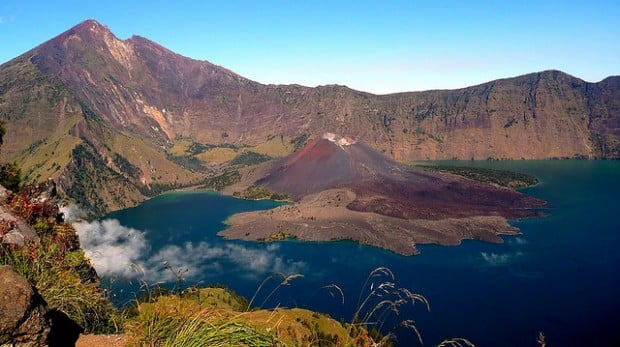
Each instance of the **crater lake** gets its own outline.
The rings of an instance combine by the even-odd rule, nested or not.
[[[396,285],[422,295],[430,302],[430,311],[420,304],[400,311],[398,316],[385,322],[383,332],[393,331],[398,337],[397,346],[420,345],[414,332],[397,326],[400,320],[413,319],[427,345],[436,345],[445,338],[465,337],[477,346],[535,346],[539,332],[544,333],[548,346],[620,345],[619,319],[616,313],[620,310],[620,226],[620,161],[567,160],[563,161],[453,161],[436,163],[508,170],[535,175],[540,181],[539,185],[521,190],[526,194],[548,201],[547,217],[510,222],[521,230],[522,235],[505,237],[501,245],[468,240],[456,247],[420,246],[421,255],[410,257],[400,256],[388,251],[344,241],[314,243],[298,242],[293,240],[267,243],[224,240],[216,234],[225,228],[225,220],[234,213],[275,207],[281,203],[270,201],[247,201],[210,192],[171,192],[149,200],[136,207],[111,213],[99,221],[76,223],[83,245],[119,306],[135,300],[138,290],[159,285],[172,289],[221,283],[249,299],[255,295],[254,305],[269,308],[277,306],[307,308],[324,312],[339,320],[350,321],[356,307],[368,275],[374,268],[386,266],[394,273]],[[304,275],[270,294],[278,283],[275,273]],[[326,287],[336,284],[344,292],[344,301]],[[266,285],[257,291],[262,282],[271,276]]]

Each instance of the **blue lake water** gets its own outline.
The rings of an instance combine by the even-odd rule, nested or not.
[[[538,186],[522,190],[527,194],[547,200],[552,208],[549,217],[511,222],[522,230],[522,235],[504,238],[503,245],[468,241],[457,247],[419,246],[420,256],[404,257],[386,251],[349,242],[303,243],[292,241],[265,243],[223,240],[215,234],[226,226],[222,222],[235,212],[272,208],[278,204],[271,201],[245,201],[210,193],[169,193],[147,201],[137,207],[109,214],[103,219],[116,219],[120,223],[111,225],[139,240],[121,242],[136,253],[127,257],[136,268],[111,270],[103,275],[120,301],[127,300],[142,281],[160,282],[169,287],[175,286],[176,273],[183,279],[183,285],[222,283],[248,298],[253,296],[262,281],[275,272],[304,274],[289,285],[281,287],[268,299],[268,288],[258,293],[255,304],[265,307],[295,306],[324,311],[337,318],[350,319],[355,309],[361,288],[369,273],[379,266],[387,266],[394,272],[396,285],[426,296],[432,309],[428,313],[421,304],[401,310],[398,319],[414,319],[426,345],[435,345],[447,337],[465,337],[478,346],[535,346],[538,332],[546,334],[548,346],[620,346],[620,250],[620,161],[506,161],[502,162],[449,162],[455,164],[513,170],[535,175],[542,181]],[[400,346],[418,345],[415,334],[402,328],[396,328]],[[345,304],[321,287],[337,284],[345,294]],[[393,330],[389,320],[383,329]],[[120,252],[110,260],[123,258]]]

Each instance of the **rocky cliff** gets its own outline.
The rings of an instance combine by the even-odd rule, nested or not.
[[[558,71],[547,71],[496,81],[458,90],[443,90],[385,95],[374,95],[335,85],[312,88],[295,85],[264,85],[244,78],[222,67],[180,56],[138,35],[121,41],[99,22],[88,20],[0,66],[0,119],[8,123],[3,155],[9,160],[18,160],[30,180],[58,179],[60,191],[99,213],[132,205],[147,196],[172,187],[198,183],[248,152],[274,157],[285,155],[326,131],[355,135],[373,147],[398,160],[431,159],[469,159],[620,158],[620,77],[610,77],[598,83],[590,83]]]

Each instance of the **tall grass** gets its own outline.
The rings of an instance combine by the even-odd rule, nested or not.
[[[248,323],[242,321],[242,313],[209,307],[205,307],[199,296],[168,295],[160,297],[149,303],[140,303],[137,307],[137,315],[129,320],[126,329],[128,336],[128,346],[173,346],[177,347],[206,346],[284,346],[272,334],[262,332]]]
[[[186,319],[169,337],[162,346],[167,347],[194,347],[209,346],[213,347],[226,346],[246,346],[267,347],[283,344],[277,343],[273,336],[260,333],[253,327],[247,324],[231,321],[220,323],[211,323],[205,320],[203,315],[196,315],[195,317]]]
[[[414,305],[418,302],[424,305],[429,312],[430,310],[430,304],[424,296],[412,292],[406,288],[400,288],[396,286],[394,273],[388,267],[379,267],[371,271],[360,291],[357,301],[356,310],[353,315],[352,320],[348,327],[349,332],[351,337],[355,338],[359,333],[359,327],[363,327],[368,330],[375,329],[379,331],[383,331],[384,325],[392,315],[398,315],[403,305]],[[422,337],[413,320],[402,320],[395,326],[391,330],[402,327],[410,329],[415,333],[420,343],[423,344]],[[391,332],[381,338],[377,343],[379,345],[391,345],[391,341],[396,336]],[[344,297],[344,295],[341,289],[335,285],[331,286],[337,288]]]
[[[278,289],[289,284],[302,275],[271,274],[261,282],[250,300],[240,300],[234,295],[221,288],[201,288],[192,287],[180,292],[169,292],[166,296],[164,291],[148,289],[146,293],[151,297],[136,302],[126,328],[129,346],[280,346],[289,345],[350,347],[357,346],[392,346],[397,329],[410,329],[423,345],[422,335],[412,319],[397,319],[398,315],[404,306],[420,304],[430,312],[430,304],[426,298],[407,289],[398,287],[395,282],[395,277],[391,270],[385,267],[379,267],[370,272],[357,297],[356,308],[350,322],[340,324],[324,315],[306,310],[277,308],[267,310],[262,308]],[[445,347],[470,347],[474,346],[469,340],[461,338],[443,340],[438,346]],[[324,287],[344,304],[346,295],[338,285],[332,284]],[[384,336],[380,331],[389,331]],[[177,270],[173,273],[183,275]]]
[[[388,267],[378,267],[371,271],[363,284],[357,299],[356,309],[352,317],[351,322],[347,324],[348,338],[343,345],[348,346],[359,345],[370,337],[374,341],[370,342],[374,346],[391,346],[396,337],[395,330],[402,328],[409,329],[415,334],[420,344],[423,345],[423,338],[414,321],[410,319],[401,320],[389,329],[387,334],[383,335],[379,332],[385,331],[385,323],[394,321],[394,317],[398,316],[402,308],[406,305],[414,306],[421,303],[430,313],[430,304],[424,296],[413,292],[406,288],[398,287],[395,282],[395,275]],[[471,347],[475,346],[468,340],[463,338],[453,338],[442,341],[438,346],[443,347]],[[333,283],[322,288],[329,289],[332,295],[339,294],[343,305],[345,301],[345,295],[341,288]],[[369,331],[372,336],[366,336]]]
[[[27,248],[17,250],[0,245],[0,264],[12,266],[16,272],[28,279],[39,291],[51,309],[55,309],[63,312],[83,328],[85,332],[104,333],[118,332],[122,327],[123,318],[110,302],[107,296],[107,292],[99,288],[97,281],[84,279],[83,268],[89,264],[81,250],[73,251],[64,251],[57,245],[53,243],[42,242],[39,246],[31,245]]]
[[[254,301],[267,283],[273,280],[281,279],[279,283],[275,286],[265,298],[258,308],[262,308],[273,295],[280,287],[290,285],[291,281],[297,278],[303,277],[303,275],[299,274],[286,275],[280,272],[276,272],[263,280],[255,292],[248,304],[246,311],[250,310]]]

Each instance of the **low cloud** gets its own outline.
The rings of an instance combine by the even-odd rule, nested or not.
[[[108,219],[108,220],[89,222],[77,222],[73,224],[77,231],[81,245],[85,252],[86,256],[90,258],[98,273],[103,276],[114,276],[135,277],[137,273],[136,269],[140,264],[140,258],[150,249],[145,238],[144,232],[132,228],[128,228],[121,225],[118,220]]]
[[[496,266],[505,265],[512,262],[516,259],[523,256],[524,254],[523,252],[509,253],[497,254],[499,253],[494,253],[480,252],[482,257],[488,264],[492,266]]]
[[[165,246],[147,259],[144,266],[146,270],[145,279],[149,282],[169,282],[175,280],[178,273],[182,274],[184,279],[196,279],[206,273],[221,272],[224,268],[228,271],[241,270],[241,276],[252,278],[259,278],[271,273],[280,272],[287,274],[303,273],[307,266],[304,262],[287,260],[277,254],[278,245],[270,245],[265,249],[251,248],[236,244],[226,244],[219,246],[213,246],[206,242],[195,244],[187,241],[183,246],[171,245]]]
[[[255,248],[233,243],[214,245],[204,241],[197,243],[187,242],[182,245],[167,245],[151,254],[151,247],[142,231],[122,226],[119,220],[110,220],[74,223],[79,235],[81,244],[99,274],[105,276],[119,276],[129,278],[141,278],[150,283],[169,282],[175,281],[178,274],[187,280],[195,280],[207,273],[218,273],[224,270],[241,272],[240,277],[259,278],[272,273],[279,272],[287,274],[302,273],[308,269],[305,262],[286,259],[278,254],[279,245],[271,244],[264,248]]]
[[[86,218],[88,214],[77,205],[75,204],[68,204],[70,205],[63,206],[60,208],[60,212],[62,212],[64,216],[65,221],[69,223],[72,223],[80,221]]]
[[[520,237],[516,237],[514,238],[509,240],[509,243],[514,244],[516,244],[521,245],[526,244],[529,242],[525,239]]]

